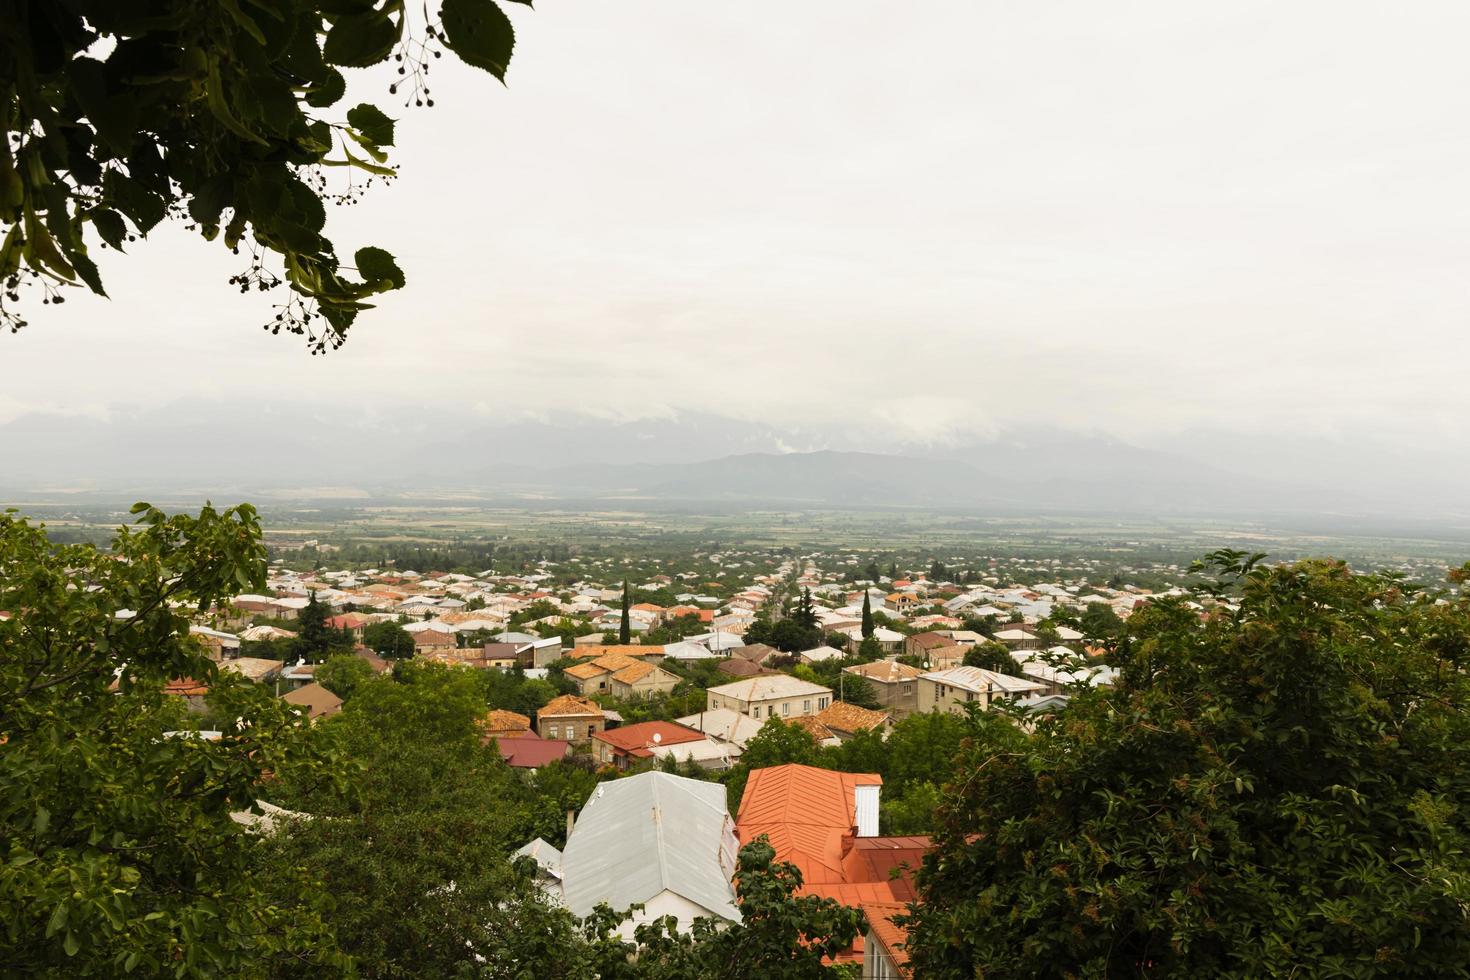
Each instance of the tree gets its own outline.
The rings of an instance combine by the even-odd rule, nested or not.
[[[884,652],[881,643],[875,636],[869,635],[864,638],[859,645],[856,656],[859,663],[867,663],[883,658]]]
[[[1111,649],[1124,630],[1124,622],[1107,603],[1095,602],[1088,605],[1079,619],[1078,628],[1089,645]]]
[[[535,823],[532,795],[492,745],[482,744],[478,722],[485,714],[476,671],[446,664],[401,663],[394,676],[375,677],[363,683],[332,725],[350,768],[342,787],[307,785],[293,779],[294,804],[317,818],[296,823],[272,841],[265,868],[301,867],[326,884],[337,900],[331,921],[342,948],[353,956],[359,973],[369,977],[441,977],[513,975],[530,963],[556,977],[576,976],[544,944],[549,936],[570,944],[573,926],[565,911],[550,908],[531,880],[508,863],[507,853],[530,838]]]
[[[1023,672],[1021,668],[1005,645],[996,641],[973,644],[966,652],[962,662],[966,666],[975,667],[1015,676],[1022,676]]]
[[[356,655],[339,653],[331,656],[315,670],[315,680],[345,701],[351,698],[360,685],[375,676],[373,669],[366,661]]]
[[[631,641],[630,606],[630,593],[628,581],[625,579],[623,583],[623,591],[621,605],[621,613],[618,637],[619,645],[628,645]]]
[[[819,747],[810,732],[801,726],[786,723],[780,717],[771,717],[764,722],[757,734],[749,740],[739,762],[732,770],[726,783],[728,806],[732,813],[737,813],[746,780],[751,770],[792,763],[816,765],[819,757]]]
[[[863,638],[868,638],[872,636],[875,628],[871,603],[870,593],[865,590],[863,600],[861,618],[861,634]]]
[[[317,600],[315,589],[308,593],[308,603],[298,614],[299,634],[294,645],[299,656],[304,657],[308,662],[316,663],[325,657],[332,637],[326,623],[328,617],[326,607]]]
[[[883,706],[872,684],[865,678],[859,675],[844,672],[840,680],[842,693],[842,700],[854,706],[876,710]]]
[[[503,80],[513,45],[513,26],[493,0],[444,0],[433,22],[410,27],[413,6],[396,0],[251,0],[247,3],[161,0],[145,4],[82,0],[61,4],[5,0],[0,6],[0,106],[4,107],[6,138],[0,141],[0,223],[9,227],[0,247],[0,274],[8,287],[0,301],[0,321],[18,329],[25,321],[2,303],[15,300],[23,278],[45,292],[44,302],[63,300],[58,286],[81,283],[105,296],[94,249],[122,250],[169,216],[251,258],[246,269],[230,280],[242,291],[288,287],[268,328],[306,335],[314,353],[340,345],[354,318],[373,295],[404,286],[404,276],[389,253],[378,247],[360,248],[345,262],[324,234],[326,201],[352,202],[367,186],[359,181],[329,191],[326,168],[344,167],[370,182],[397,177],[385,150],[394,144],[394,120],[371,102],[340,111],[346,87],[341,68],[364,68],[396,59],[399,73],[388,94],[432,106],[426,83],[428,64],[445,50]]]
[[[1225,589],[1239,596],[1236,611],[1219,605],[1203,620],[1183,597],[1157,598],[1131,617],[1118,653],[1122,676],[1114,691],[1078,692],[1063,719],[1040,721],[1031,736],[993,712],[976,712],[958,766],[967,778],[948,783],[938,815],[935,855],[923,867],[908,948],[916,973],[928,976],[1021,975],[1241,975],[1460,976],[1470,955],[1464,912],[1470,871],[1470,725],[1465,708],[1470,691],[1470,598],[1418,591],[1395,577],[1355,574],[1340,562],[1312,561],[1271,568],[1233,551],[1210,556],[1221,577],[1193,598],[1206,603]]]
[[[0,606],[11,613],[0,628],[0,961],[16,976],[212,975],[266,977],[291,961],[321,973],[344,965],[323,918],[327,895],[292,869],[281,869],[290,891],[271,895],[254,875],[256,843],[230,816],[273,794],[268,773],[290,768],[309,778],[326,778],[335,768],[333,756],[303,737],[308,725],[269,690],[218,670],[189,632],[188,611],[205,609],[239,589],[265,586],[265,557],[257,515],[249,506],[174,517],[138,504],[135,525],[121,529],[108,549],[84,545],[54,546],[41,528],[7,514],[0,516]],[[163,686],[178,677],[209,687],[210,712],[235,721],[214,741],[188,734],[197,722]]]
[[[403,659],[413,657],[415,648],[413,636],[397,623],[391,622],[370,623],[364,630],[363,644],[382,656],[389,659]]]
[[[804,587],[789,618],[802,628],[808,630],[818,630],[818,619],[814,602],[809,588]]]

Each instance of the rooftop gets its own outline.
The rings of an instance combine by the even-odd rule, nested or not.
[[[744,680],[709,688],[708,693],[748,702],[807,695],[831,695],[832,689],[785,674],[776,673],[752,677]]]

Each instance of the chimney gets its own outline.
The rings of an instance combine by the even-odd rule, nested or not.
[[[874,837],[878,835],[880,794],[881,784],[859,785],[854,787],[854,807],[857,837]]]

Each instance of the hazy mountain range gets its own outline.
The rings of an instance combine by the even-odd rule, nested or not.
[[[1313,439],[1272,440],[1199,433],[1177,437],[1172,445],[1147,448],[1097,434],[1054,431],[1003,434],[987,441],[951,445],[869,444],[861,434],[812,432],[797,424],[785,429],[706,414],[614,422],[578,416],[502,421],[420,405],[389,412],[264,403],[247,406],[202,401],[104,418],[32,413],[0,425],[0,493],[14,500],[76,489],[129,494],[165,491],[197,491],[246,496],[253,492],[387,496],[425,489],[461,489],[498,499],[610,499],[831,507],[930,507],[1011,513],[1272,514],[1462,518],[1464,481],[1444,461],[1385,446],[1357,447]]]

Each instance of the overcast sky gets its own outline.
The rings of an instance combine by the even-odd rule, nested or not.
[[[98,412],[206,397],[432,405],[481,417],[568,410],[631,417],[693,409],[776,423],[861,425],[921,441],[1043,424],[1101,430],[1139,443],[1198,428],[1411,439],[1470,450],[1470,58],[1470,8],[1462,3],[941,2],[907,5],[847,0],[718,4],[678,0],[544,1],[534,12],[511,5],[520,36],[507,88],[446,58],[433,64],[434,109],[396,109],[385,92],[388,76],[360,73],[354,94],[378,98],[398,116],[402,180],[328,216],[339,251],[376,243],[400,256],[410,287],[360,319],[343,351],[310,358],[298,339],[262,333],[271,300],[226,285],[240,260],[173,227],[102,264],[112,301],[79,297],[57,310],[36,308],[28,331],[0,338],[0,422],[34,409]]]

